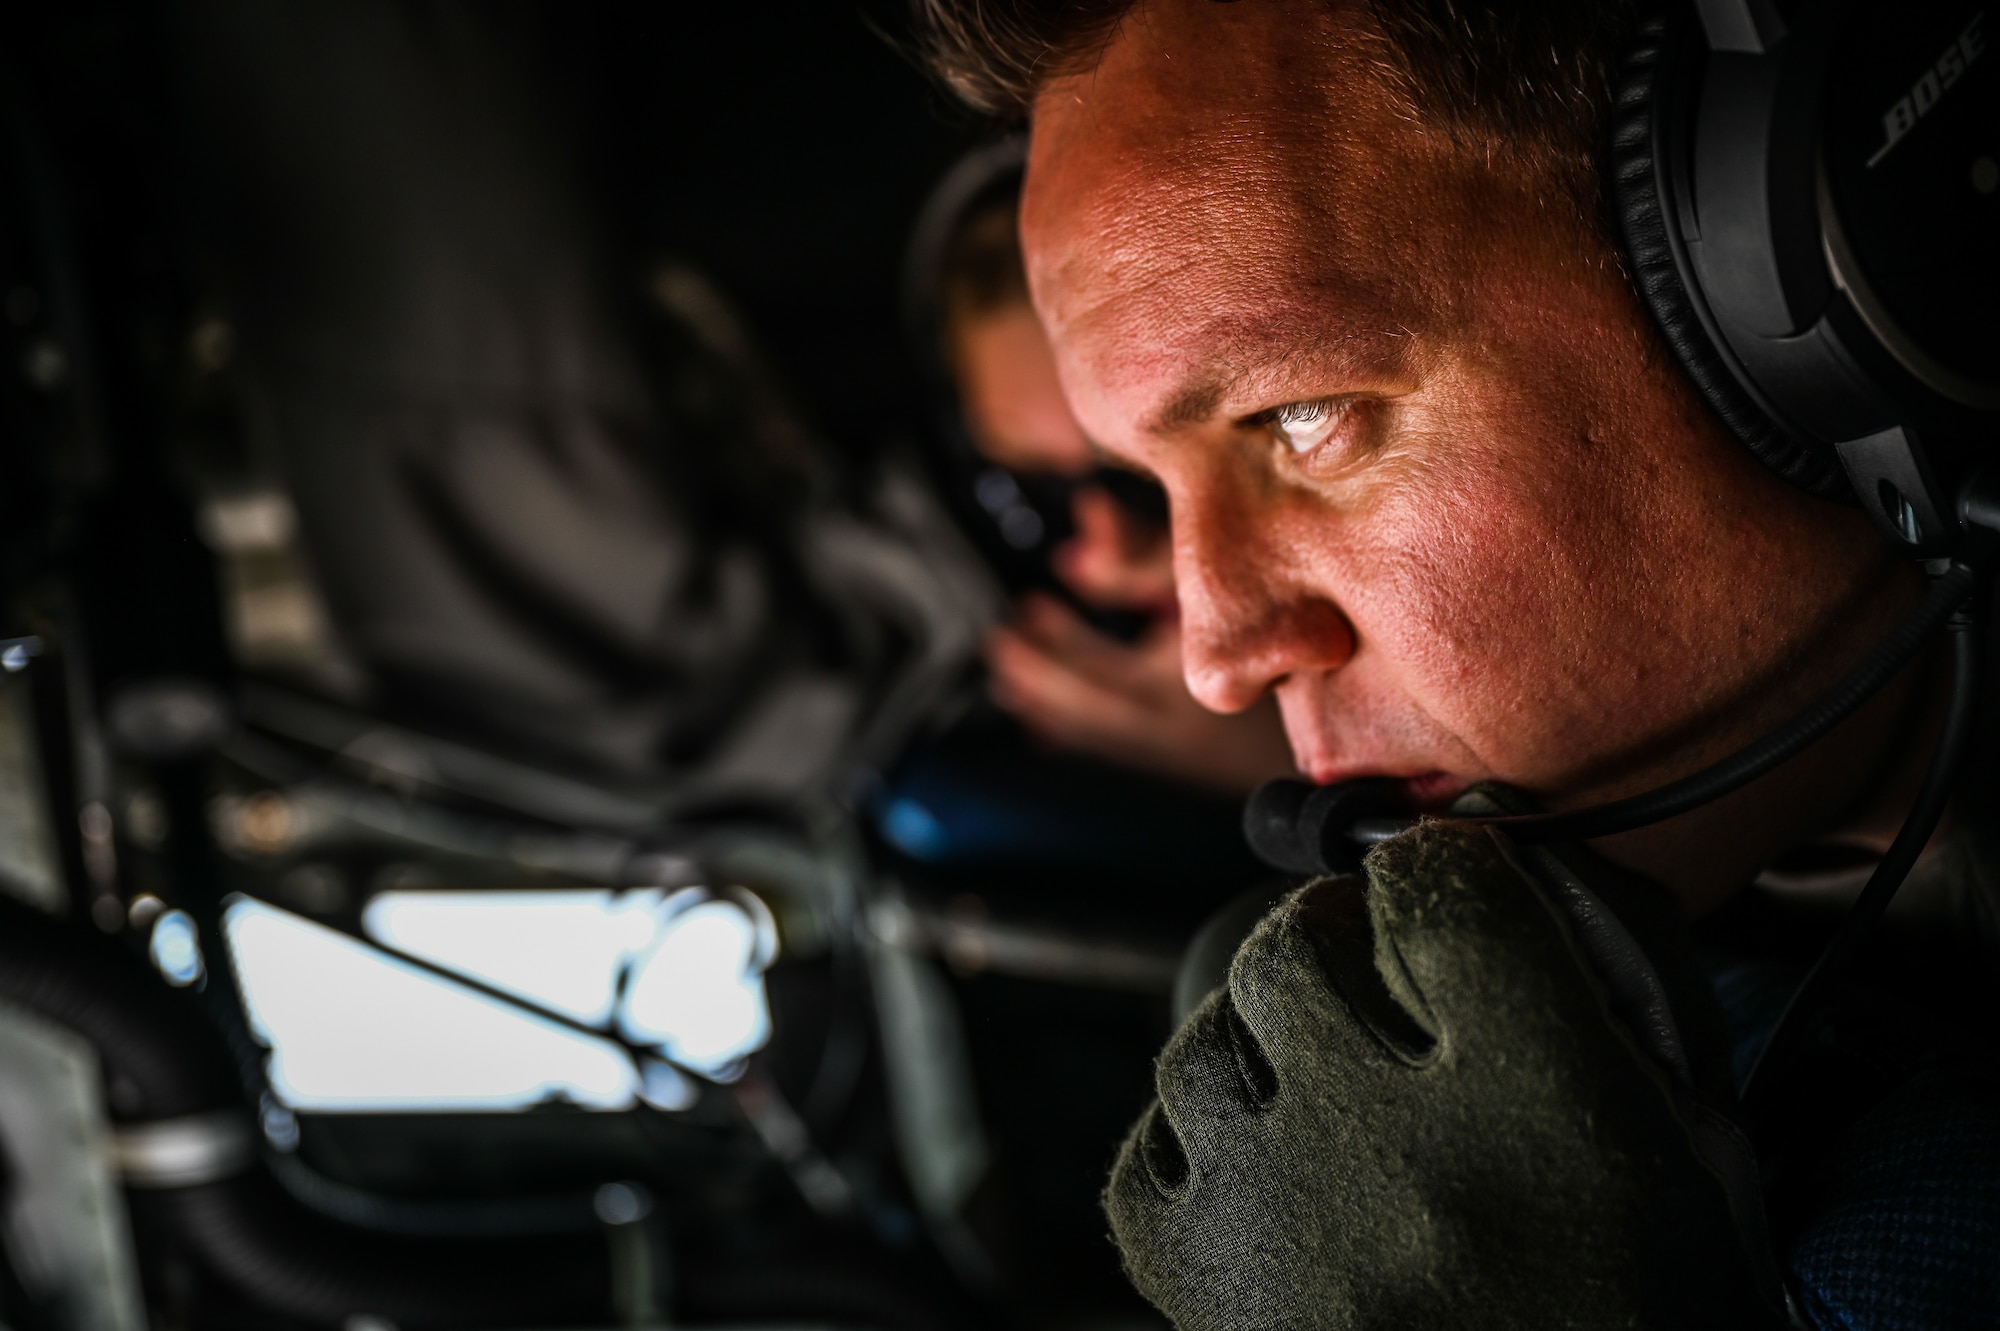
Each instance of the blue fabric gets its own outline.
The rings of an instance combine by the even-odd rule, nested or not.
[[[1952,1331],[2000,1327],[2000,1110],[1991,1087],[1937,1074],[1915,1078],[1857,1124],[1828,1161],[1823,1200],[1787,1255],[1810,1315],[1821,1331]]]
[[[1912,1077],[1857,1122],[1816,1170],[1816,1202],[1811,1217],[1789,1245],[1783,1261],[1816,1331],[1991,1331],[2000,1327],[2000,1082],[1979,1070],[1935,1070]],[[1759,962],[1710,964],[1710,979],[1725,1017],[1738,1084],[1745,1078],[1798,978],[1791,967]]]

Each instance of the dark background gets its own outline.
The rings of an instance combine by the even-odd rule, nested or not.
[[[738,307],[796,411],[839,450],[856,455],[914,442],[933,417],[901,319],[901,268],[912,225],[930,189],[958,156],[994,132],[934,88],[907,52],[904,0],[693,5],[652,0],[490,0],[493,24],[523,46],[531,73],[549,81],[548,113],[615,262],[634,278],[660,258],[691,261]],[[54,0],[31,8],[0,5],[0,66],[34,103],[18,120],[47,138],[47,180],[10,176],[21,196],[0,209],[0,255],[32,252],[33,194],[63,202],[48,224],[75,228],[109,354],[112,462],[88,456],[90,434],[53,419],[0,434],[58,440],[21,472],[74,464],[81,489],[96,471],[159,465],[171,423],[187,421],[174,366],[202,296],[178,263],[174,225],[187,147],[172,140],[168,7],[145,0]],[[956,977],[993,1156],[990,1223],[1017,1303],[1053,1317],[1093,1310],[1135,1316],[1142,1306],[1120,1277],[1095,1198],[1117,1142],[1148,1093],[1151,1059],[1165,1033],[1165,1005],[1152,996],[1070,989],[993,976]],[[976,886],[1004,906],[1026,877],[1045,889],[1047,915],[1098,914],[1177,938],[1226,890],[1196,864],[1200,891],[1163,883],[1161,874],[1088,865],[1070,877],[1012,870],[992,884],[932,883],[944,898]],[[45,513],[21,524],[38,532],[35,553],[7,546],[9,568],[40,570],[64,541]],[[1233,807],[1221,815],[1222,841],[1235,850]],[[44,323],[24,323],[10,336],[39,337]],[[104,560],[128,573],[139,559]]]
[[[665,4],[619,1],[555,8],[571,46],[559,59],[579,94],[589,170],[632,251],[679,255],[702,268],[742,310],[805,419],[844,448],[863,448],[924,429],[925,410],[899,311],[900,266],[914,218],[929,190],[957,156],[992,131],[930,83],[908,51],[907,10],[899,0],[867,0],[863,3]]]

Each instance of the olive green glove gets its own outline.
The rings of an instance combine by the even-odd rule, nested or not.
[[[1580,944],[1578,928],[1498,832],[1463,824],[1428,823],[1376,849],[1361,878],[1325,879],[1297,891],[1260,923],[1235,956],[1227,986],[1210,995],[1170,1041],[1157,1066],[1158,1096],[1120,1152],[1104,1202],[1134,1284],[1184,1331],[1517,1328],[1759,1328],[1785,1325],[1759,1292],[1724,1182],[1710,1163],[1718,1127],[1619,1016]]]

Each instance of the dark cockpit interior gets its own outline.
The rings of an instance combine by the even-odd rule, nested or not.
[[[1209,789],[1049,743],[988,696],[979,653],[1006,600],[1042,589],[1117,642],[1144,635],[1144,614],[1085,606],[1005,532],[1033,470],[966,461],[934,310],[944,279],[910,257],[927,202],[960,162],[995,153],[991,131],[945,101],[898,43],[901,5],[721,5],[80,0],[8,7],[0,53],[0,1273],[0,1323],[14,1331],[159,1328],[1048,1327],[1104,1330],[1162,1325],[1124,1282],[1097,1203],[1099,1180],[1149,1088],[1180,954],[1205,915],[1264,876],[1238,836],[1238,790]],[[1161,522],[1159,500],[1138,492],[1119,521]],[[1145,489],[1124,475],[1077,482],[1092,494]]]

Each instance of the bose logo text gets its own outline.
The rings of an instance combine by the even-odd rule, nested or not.
[[[1964,30],[1899,100],[1882,115],[1886,140],[1865,163],[1871,169],[1889,154],[1986,50],[1981,24],[1985,15],[1983,9],[1973,17]]]

